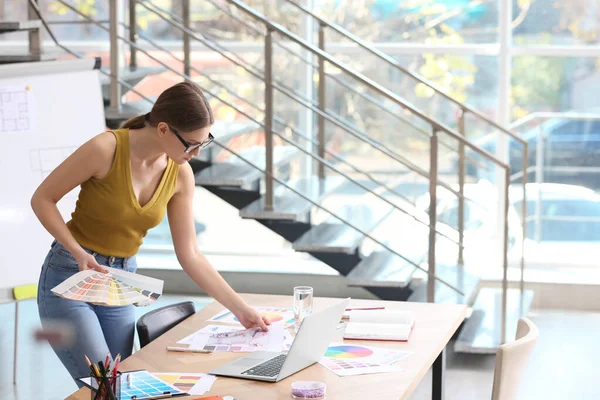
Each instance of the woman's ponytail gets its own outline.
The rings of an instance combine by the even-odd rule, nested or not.
[[[145,127],[146,125],[146,116],[144,115],[141,115],[131,118],[123,123],[121,127],[123,129],[141,129]]]

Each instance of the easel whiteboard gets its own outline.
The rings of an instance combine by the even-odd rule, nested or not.
[[[0,149],[0,297],[4,297],[10,288],[24,284],[37,283],[42,264],[53,240],[31,210],[30,199],[37,187],[49,173],[81,144],[105,130],[103,102],[95,59],[29,63],[0,66]],[[78,187],[59,202],[59,209],[67,222],[75,206]]]

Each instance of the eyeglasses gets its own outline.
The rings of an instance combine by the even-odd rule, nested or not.
[[[208,138],[201,142],[202,143],[192,144],[188,143],[179,133],[175,128],[169,127],[169,128],[176,136],[179,140],[185,147],[185,153],[190,153],[200,148],[201,149],[206,147],[211,143],[213,142],[214,138],[214,136],[210,132]]]

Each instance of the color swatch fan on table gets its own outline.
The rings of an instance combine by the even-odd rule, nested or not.
[[[154,302],[161,296],[164,281],[109,267],[105,267],[109,272],[105,274],[94,270],[88,270],[82,271],[70,277],[52,289],[53,293],[66,299],[81,301],[104,306],[122,306],[132,304],[136,306],[146,306]]]

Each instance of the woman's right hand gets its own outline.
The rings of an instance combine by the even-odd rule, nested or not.
[[[82,249],[81,253],[75,256],[80,271],[91,269],[104,273],[108,273],[108,270],[99,264],[96,260],[94,256],[86,252]]]

